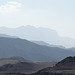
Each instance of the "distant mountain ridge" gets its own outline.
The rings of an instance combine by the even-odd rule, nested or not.
[[[6,58],[0,58],[0,66],[2,66],[6,64],[15,64],[19,62],[25,62],[32,63],[32,61],[22,58],[24,57],[16,56],[12,56],[14,57]]]
[[[29,40],[42,41],[46,42],[50,44],[57,45],[61,45],[67,47],[75,47],[75,39],[67,38],[60,37],[56,31],[51,29],[42,27],[38,27],[38,28],[33,26],[27,25],[28,26],[23,26],[15,28],[14,28],[0,27],[0,34],[7,34],[8,35],[20,37],[20,38]]]
[[[68,49],[63,46],[57,45],[52,45],[42,41],[31,41],[39,45],[41,45],[51,47],[56,47],[63,48]]]
[[[20,56],[25,58],[26,59],[33,61],[58,61],[68,56],[72,56],[70,55],[74,56],[75,55],[75,51],[70,50],[66,49],[68,50],[61,48],[55,47],[51,47],[39,45],[24,39],[14,38],[12,38],[0,37],[0,57],[2,58],[14,56]]]
[[[31,41],[39,45],[42,45],[49,46],[51,45],[43,41]]]
[[[4,58],[0,58],[0,60],[16,60],[18,62],[32,62],[32,61],[22,58],[24,57],[18,56],[11,56],[13,57]]]
[[[5,34],[0,34],[0,37],[12,38],[19,38],[16,36],[12,36]]]

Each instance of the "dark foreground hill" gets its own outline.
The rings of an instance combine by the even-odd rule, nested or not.
[[[34,61],[58,61],[68,56],[74,56],[75,55],[75,51],[63,49],[62,48],[54,47],[42,46],[31,42],[24,39],[14,38],[10,38],[0,37],[0,57],[2,58],[14,56],[21,56],[25,58],[26,59]]]
[[[75,70],[75,57],[69,57],[65,58],[65,59],[61,61],[56,64],[55,69],[62,70]]]
[[[8,64],[1,67],[0,68],[0,75],[75,75],[75,57],[68,57],[63,60],[59,62],[53,67],[49,67],[41,70],[35,73],[30,74],[22,74],[25,72],[26,73],[28,69],[29,72],[29,70],[32,71],[33,69],[36,70],[37,65],[36,65],[32,63],[28,63],[22,62],[12,65],[13,64]],[[26,69],[26,70],[25,71],[25,69]]]
[[[68,57],[63,60],[59,62],[53,67],[49,67],[41,70],[33,74],[30,75],[75,75],[75,57]]]
[[[13,73],[29,73],[33,72],[38,71],[38,68],[41,69],[37,66],[41,66],[40,65],[28,60],[23,58],[24,57],[16,56],[12,56],[14,57],[6,58],[1,58],[0,61],[0,73],[3,73],[1,72],[6,73],[4,72],[8,73],[12,72]]]

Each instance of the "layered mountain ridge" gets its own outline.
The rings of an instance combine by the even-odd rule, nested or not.
[[[74,56],[75,55],[75,51],[61,48],[57,47],[51,47],[39,45],[24,39],[16,38],[12,38],[0,37],[0,57],[2,58],[14,56],[21,56],[29,60],[36,61],[58,61],[68,56],[72,56],[70,55]]]
[[[23,26],[15,28],[14,28],[0,27],[0,34],[7,34],[8,35],[20,37],[20,38],[30,40],[38,41],[42,41],[46,42],[50,44],[57,45],[61,45],[67,47],[75,47],[75,39],[68,38],[62,37],[60,37],[56,31],[51,29],[42,27],[38,27],[38,28],[33,26],[27,25],[29,26]]]

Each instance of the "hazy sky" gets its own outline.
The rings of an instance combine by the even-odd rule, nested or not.
[[[62,36],[70,37],[75,38],[75,0],[0,0],[0,26],[14,27],[18,27],[24,25],[24,26],[27,25],[39,26],[46,27],[53,29],[54,29]]]

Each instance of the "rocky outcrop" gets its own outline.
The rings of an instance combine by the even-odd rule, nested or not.
[[[63,60],[59,62],[53,67],[49,67],[41,70],[33,74],[30,75],[75,75],[75,57],[70,57],[72,56],[68,57]]]
[[[75,70],[75,57],[70,57],[72,56],[68,57],[61,61],[57,63],[55,67],[54,68],[61,70]]]

